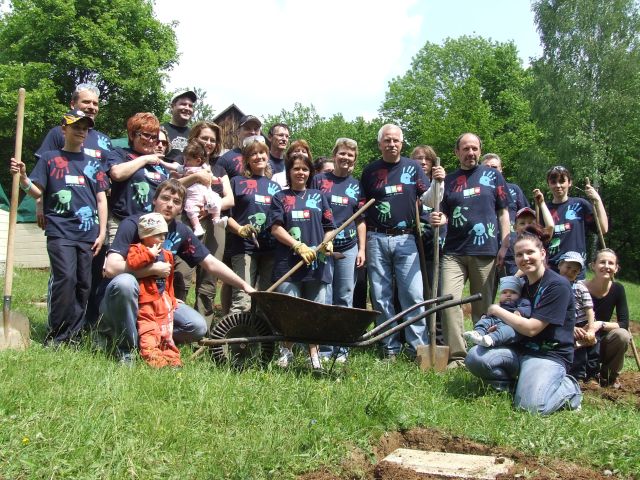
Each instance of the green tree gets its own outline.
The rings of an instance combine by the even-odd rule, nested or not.
[[[153,2],[148,0],[12,0],[9,11],[0,17],[0,96],[14,95],[15,83],[7,74],[23,68],[23,86],[28,87],[27,98],[38,99],[47,107],[37,107],[28,100],[27,120],[42,128],[39,132],[29,130],[29,136],[25,137],[26,149],[33,151],[48,128],[58,122],[61,114],[68,105],[72,91],[79,82],[94,82],[101,91],[101,111],[98,121],[98,128],[113,136],[118,136],[123,132],[126,119],[137,111],[151,111],[159,115],[166,109],[167,95],[162,91],[167,70],[172,68],[177,58],[177,48],[173,25],[160,23],[153,15]],[[6,157],[7,152],[3,149],[0,153]],[[5,117],[0,124],[7,124]],[[37,112],[43,116],[34,118]],[[46,91],[48,97],[41,94]]]
[[[358,143],[359,157],[353,175],[359,177],[364,166],[373,159],[381,157],[377,145],[377,133],[383,122],[379,118],[368,122],[360,116],[353,121],[346,121],[340,112],[327,119],[320,116],[313,105],[305,106],[297,102],[292,111],[281,110],[280,115],[266,116],[262,131],[267,132],[271,125],[280,122],[286,123],[290,127],[291,141],[298,139],[305,139],[310,145],[314,158],[320,156],[330,156],[337,139],[343,137],[353,138]]]
[[[640,233],[640,218],[637,209],[628,207],[637,203],[635,192],[640,188],[638,152],[640,145],[640,52],[638,44],[640,37],[640,19],[637,2],[633,0],[612,0],[608,2],[592,2],[588,0],[543,0],[532,4],[543,46],[543,56],[532,64],[534,79],[531,92],[534,115],[545,131],[545,146],[552,156],[551,162],[563,164],[572,170],[575,184],[582,185],[586,175],[600,188],[604,203],[610,215],[612,231],[608,236],[609,243],[623,255],[626,275],[638,276],[640,264],[640,252],[635,246]]]
[[[522,67],[513,43],[493,42],[482,38],[465,36],[455,39],[447,39],[442,46],[427,42],[413,59],[411,67],[405,74],[392,80],[380,111],[384,118],[401,126],[404,131],[407,150],[424,142],[433,146],[447,168],[452,169],[458,165],[453,152],[455,139],[463,132],[471,131],[479,134],[483,141],[483,152],[493,151],[504,158],[507,177],[523,170],[519,167],[529,163],[532,157],[537,154],[537,143],[541,135],[531,118],[529,102],[525,95],[526,87],[531,80]],[[520,183],[527,179],[513,178]]]

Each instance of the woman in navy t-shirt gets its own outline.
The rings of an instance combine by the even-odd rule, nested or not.
[[[312,160],[304,153],[287,153],[285,162],[286,175],[289,188],[278,193],[274,196],[267,223],[271,226],[271,232],[276,240],[275,261],[273,272],[273,281],[278,280],[302,259],[306,264],[278,287],[279,292],[321,303],[326,303],[327,284],[331,283],[331,268],[326,265],[332,258],[321,253],[317,255],[314,248],[323,242],[326,232],[334,229],[333,214],[328,202],[321,191],[309,188],[313,174]],[[278,365],[285,367],[292,360],[291,344],[285,344],[282,348]],[[317,351],[317,345],[309,345],[312,368],[321,369]]]
[[[543,415],[552,413],[562,408],[576,409],[580,406],[582,395],[576,379],[566,374],[573,359],[575,314],[574,299],[570,282],[546,267],[546,252],[541,241],[544,235],[539,227],[531,225],[519,234],[514,247],[516,263],[526,278],[521,295],[532,303],[531,317],[527,318],[516,315],[495,304],[491,306],[486,314],[496,316],[515,329],[523,338],[519,343],[506,347],[490,348],[475,346],[468,352],[465,362],[470,372],[486,381],[498,390],[510,390],[516,381],[514,401],[516,407]]]

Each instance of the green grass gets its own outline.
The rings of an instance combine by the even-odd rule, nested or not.
[[[435,427],[485,443],[510,446],[530,454],[566,459],[601,468],[617,469],[624,477],[640,473],[640,415],[632,402],[614,403],[588,396],[580,413],[561,412],[544,419],[513,410],[508,395],[486,393],[478,381],[462,370],[444,374],[420,372],[413,364],[403,361],[391,365],[379,361],[372,350],[355,350],[346,369],[336,376],[317,378],[308,374],[302,358],[299,367],[285,373],[274,367],[252,368],[239,372],[202,358],[193,362],[186,359],[183,370],[152,370],[140,362],[133,368],[124,367],[87,346],[77,351],[66,349],[55,351],[34,343],[26,352],[0,351],[0,478],[22,479],[57,478],[89,479],[156,478],[231,478],[235,479],[286,478],[327,465],[335,471],[353,448],[360,448],[373,459],[372,446],[383,432],[420,426]],[[34,324],[36,341],[42,339],[47,312],[30,304],[43,299],[48,272],[18,270],[15,281],[13,309],[25,313]],[[625,284],[629,298],[637,299],[640,292],[636,285]],[[639,318],[638,304],[633,301],[632,318]],[[626,369],[636,368],[628,361]]]

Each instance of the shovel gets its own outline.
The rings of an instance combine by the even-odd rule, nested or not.
[[[419,345],[416,349],[416,361],[422,370],[432,369],[441,372],[445,371],[447,367],[449,356],[449,346],[436,346],[436,319],[435,312],[429,316],[429,333],[430,345]],[[436,225],[433,229],[433,279],[432,292],[434,299],[437,295],[439,282],[439,241],[440,227]],[[440,182],[436,181],[434,185],[435,198],[439,200],[441,186]],[[440,205],[438,200],[434,209],[435,213],[440,211]],[[440,166],[440,158],[436,156],[435,166]],[[422,272],[423,279],[427,279],[425,268]]]
[[[30,336],[30,328],[28,318],[19,312],[11,311],[14,251],[14,241],[19,195],[19,181],[20,173],[13,174],[12,184],[6,259],[3,305],[0,338],[0,350],[11,349],[24,349],[29,346]],[[18,98],[17,122],[15,146],[15,159],[21,162],[24,113],[25,89],[20,87]]]

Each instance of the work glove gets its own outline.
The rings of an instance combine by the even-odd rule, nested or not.
[[[329,240],[330,241],[324,242],[320,245],[320,246],[318,250],[319,253],[322,253],[327,256],[331,256],[333,253],[333,242]]]
[[[293,250],[302,258],[306,265],[310,265],[314,261],[316,257],[316,252],[308,246],[301,242],[299,242],[293,246]]]
[[[258,232],[256,228],[252,225],[251,224],[247,224],[245,225],[244,225],[239,228],[237,233],[240,237],[245,238],[251,238],[252,234],[257,234]]]

